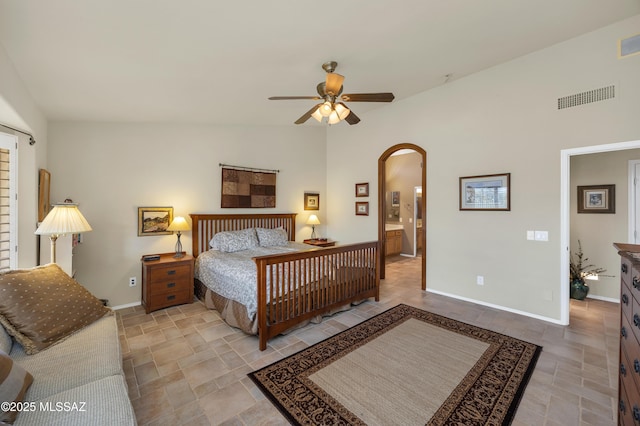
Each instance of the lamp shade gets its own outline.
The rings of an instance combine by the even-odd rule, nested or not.
[[[320,223],[319,219],[318,219],[317,215],[313,214],[311,215],[310,215],[306,223],[306,224],[311,225],[319,225]]]
[[[190,227],[188,223],[185,219],[185,218],[180,216],[176,216],[171,223],[167,229],[169,231],[189,231]]]
[[[67,203],[54,205],[52,210],[48,214],[34,233],[38,235],[56,235],[75,234],[92,231],[91,227],[79,210],[77,204]]]

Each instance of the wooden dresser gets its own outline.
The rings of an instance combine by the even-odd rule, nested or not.
[[[174,253],[161,254],[159,259],[148,261],[142,260],[142,303],[145,308],[147,314],[153,311],[171,306],[182,304],[192,303],[194,295],[194,258],[190,255],[185,255],[180,258],[173,258]]]
[[[621,289],[620,304],[621,308],[620,323],[619,387],[618,414],[618,425],[640,425],[640,279],[640,245],[617,243],[613,244],[621,256]]]

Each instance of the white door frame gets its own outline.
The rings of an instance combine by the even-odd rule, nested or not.
[[[563,326],[569,324],[569,258],[570,224],[570,156],[606,152],[640,148],[640,140],[591,146],[561,150],[561,193],[560,252],[561,265],[560,272],[560,281],[561,285],[560,298],[561,309],[560,316],[560,322]]]

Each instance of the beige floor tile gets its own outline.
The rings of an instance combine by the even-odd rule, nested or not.
[[[619,304],[589,299],[571,302],[571,325],[566,327],[421,291],[419,276],[419,259],[397,256],[387,266],[387,279],[382,281],[380,302],[368,301],[316,324],[312,324],[271,340],[266,351],[258,351],[258,340],[226,325],[215,310],[207,310],[201,302],[169,308],[147,315],[141,307],[126,308],[117,313],[125,373],[138,423],[142,426],[153,425],[281,425],[289,424],[246,375],[250,371],[263,367],[363,321],[400,303],[404,303],[535,343],[544,347],[514,420],[513,425],[614,425],[617,418],[617,389]]]

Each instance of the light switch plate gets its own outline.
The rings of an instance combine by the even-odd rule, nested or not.
[[[535,240],[538,241],[548,241],[548,231],[535,231]]]

